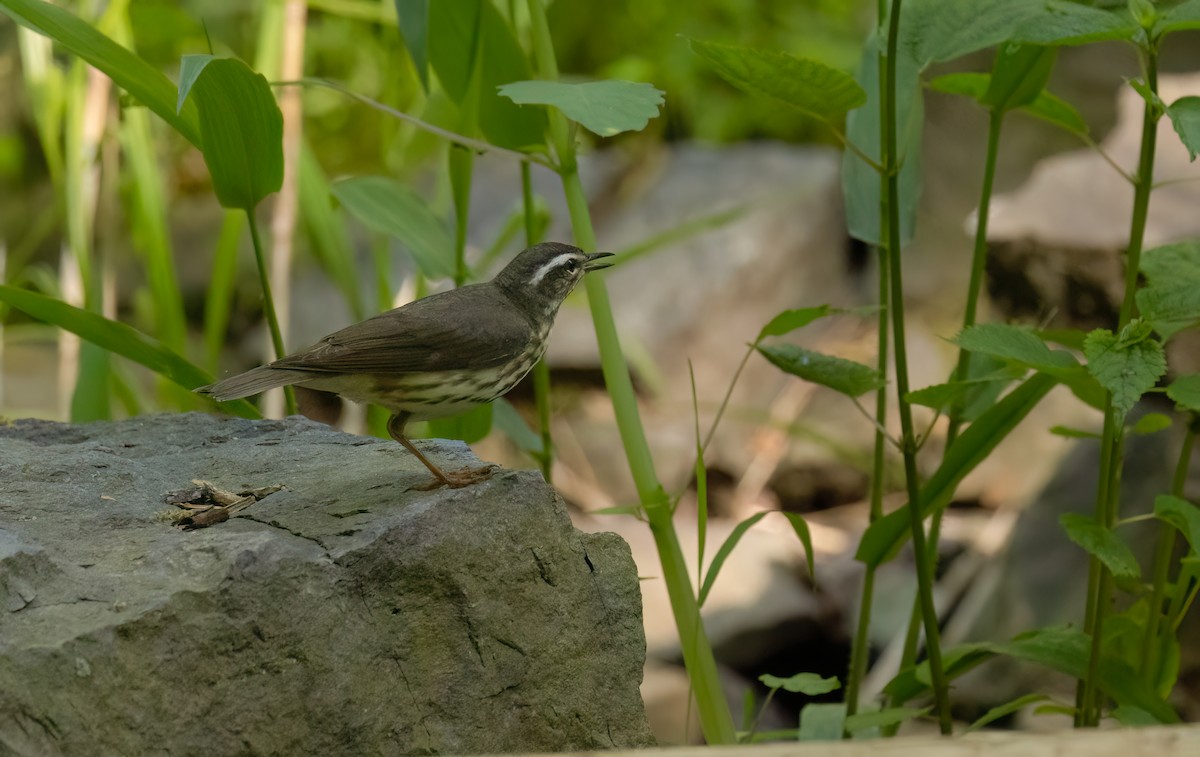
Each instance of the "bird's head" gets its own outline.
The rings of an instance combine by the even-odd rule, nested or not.
[[[495,283],[505,290],[518,304],[534,312],[543,311],[554,312],[587,272],[611,266],[612,252],[587,253],[576,247],[561,243],[548,242],[539,244],[522,251],[495,277]]]

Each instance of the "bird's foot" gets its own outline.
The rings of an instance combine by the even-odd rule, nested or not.
[[[410,487],[410,490],[423,491],[430,491],[444,486],[454,489],[470,486],[488,480],[499,470],[499,466],[493,465],[486,465],[478,468],[465,468],[457,471],[447,472],[443,471],[440,477],[436,477],[428,483]]]

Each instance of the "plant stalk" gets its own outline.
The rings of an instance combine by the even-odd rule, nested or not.
[[[552,483],[553,452],[553,441],[550,424],[551,409],[550,405],[551,379],[549,367],[544,356],[537,363],[533,370],[533,383],[538,429],[542,444],[541,452],[536,457],[546,483]],[[520,163],[525,239],[525,246],[530,247],[538,243],[530,167],[529,162]],[[515,13],[515,0],[510,5],[510,12]]]
[[[273,349],[277,359],[284,357],[286,353],[274,303],[270,279],[266,266],[263,246],[260,237],[254,211],[246,209],[246,216],[251,236],[264,304],[264,312],[266,316]],[[293,387],[287,386],[284,390],[286,411],[287,415],[294,415],[298,412]]]

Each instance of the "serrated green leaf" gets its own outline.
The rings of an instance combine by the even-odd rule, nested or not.
[[[499,86],[499,93],[520,105],[542,105],[555,107],[568,118],[600,136],[609,137],[627,131],[639,131],[645,127],[649,120],[658,116],[664,93],[650,84],[616,80],[586,82],[519,81]]]
[[[86,22],[57,6],[37,0],[4,0],[0,5],[0,10],[22,25],[53,40],[111,78],[116,84],[167,122],[191,143],[199,147],[201,143],[200,130],[195,107],[189,104],[180,111],[175,109],[177,89],[168,78],[143,59],[121,46]]]
[[[916,212],[921,190],[921,155],[924,103],[919,83],[920,69],[909,56],[901,55],[897,63],[896,91],[900,197],[900,242],[903,247],[912,240],[916,222]],[[883,243],[880,227],[880,211],[882,200],[879,171],[847,149],[842,156],[842,187],[848,231],[852,237],[876,246]],[[877,164],[880,160],[880,137],[881,115],[879,96],[878,38],[873,34],[865,47],[855,79],[867,94],[867,104],[849,112],[846,121],[846,139]]]
[[[853,398],[884,386],[883,379],[874,368],[849,360],[827,355],[792,345],[759,345],[755,348],[772,363],[786,372],[810,382],[825,386]]]
[[[872,712],[860,712],[846,717],[844,724],[845,730],[852,734],[872,728],[884,728],[902,723],[925,715],[930,711],[931,707],[919,708],[890,708]]]
[[[799,741],[836,741],[843,738],[846,708],[844,703],[809,703],[802,708],[800,714]]]
[[[964,733],[971,733],[999,719],[1015,713],[1034,703],[1046,701],[1050,701],[1050,697],[1040,694],[1026,694],[1003,704],[992,708],[972,723]]]
[[[770,689],[783,689],[793,693],[799,693],[811,696],[818,696],[839,689],[841,685],[837,677],[826,678],[814,673],[800,673],[787,678],[782,678],[767,674],[760,675],[758,680]]]
[[[1117,10],[1108,10],[1090,7],[1064,0],[1050,0],[1045,3],[1041,13],[1031,16],[1015,30],[1011,39],[1017,42],[1061,46],[1071,46],[1106,40],[1131,40],[1143,30],[1124,8]]]
[[[845,113],[866,103],[868,95],[850,75],[812,59],[799,58],[783,51],[767,51],[691,39],[690,44],[693,51],[708,62],[726,81],[751,94],[772,98],[826,121],[839,120]]]
[[[777,315],[760,330],[756,343],[768,337],[784,335],[838,311],[833,310],[828,304],[815,307],[786,310]]]
[[[428,75],[429,0],[395,0],[398,25],[408,51],[421,83],[425,89],[429,90]]]
[[[941,464],[921,490],[922,517],[927,517],[947,505],[961,480],[991,453],[995,447],[1037,404],[1058,382],[1056,378],[1039,372],[1025,381],[972,423],[946,452]],[[904,507],[877,520],[868,527],[860,540],[855,559],[876,567],[895,555],[911,533],[909,508]]]
[[[8,285],[0,285],[0,300],[38,320],[60,327],[99,347],[135,362],[189,390],[212,382],[212,376],[152,338],[123,323],[111,320],[49,297]],[[222,407],[239,416],[249,418],[261,418],[261,413],[244,399],[221,403]]]
[[[1200,284],[1200,240],[1189,240],[1182,242],[1166,245],[1144,251],[1141,257],[1139,267],[1140,271],[1152,286],[1186,282]]]
[[[1057,52],[1055,48],[1030,45],[1001,45],[997,54],[988,88],[979,102],[994,110],[1005,111],[1032,104],[1044,88],[1053,67]]]
[[[905,0],[900,21],[901,36],[899,42],[901,51],[923,68],[931,63],[952,60],[972,52],[995,46],[1009,40],[1020,26],[1040,14],[1042,3],[1038,0]]]
[[[335,182],[330,190],[348,211],[373,230],[396,238],[410,251],[425,276],[432,279],[451,278],[454,274],[454,252],[453,241],[446,226],[432,211],[422,197],[409,187],[393,179],[380,176],[361,176]]]
[[[1068,352],[1052,351],[1034,331],[1006,324],[980,324],[963,330],[952,341],[964,350],[1006,360],[1012,360],[1033,369],[1054,372],[1079,365]]]
[[[1181,407],[1192,412],[1200,412],[1200,374],[1189,374],[1176,379],[1166,390],[1167,395]]]
[[[281,189],[283,175],[282,116],[267,80],[236,59],[220,59],[207,55],[190,55],[183,58],[178,104],[180,109],[189,98],[196,103],[199,117],[202,153],[212,177],[214,189],[222,206],[250,211],[265,197]]]
[[[1099,524],[1093,518],[1075,513],[1067,513],[1060,516],[1060,522],[1069,538],[1103,563],[1116,578],[1136,580],[1140,578],[1140,569],[1130,548],[1111,530]]]
[[[1188,96],[1177,100],[1167,108],[1167,113],[1171,120],[1176,132],[1187,149],[1191,160],[1195,160],[1200,149],[1200,97]]]
[[[1156,433],[1164,430],[1170,428],[1173,422],[1169,416],[1161,413],[1147,413],[1137,420],[1130,430],[1133,433],[1139,435],[1147,435]]]
[[[1106,329],[1098,329],[1091,332],[1084,343],[1084,352],[1088,360],[1088,371],[1111,393],[1114,408],[1123,415],[1128,413],[1145,392],[1152,388],[1166,370],[1165,356],[1161,344],[1151,338],[1134,341],[1116,336]],[[1130,330],[1128,326],[1122,333]]]
[[[1188,501],[1174,495],[1164,494],[1156,497],[1154,511],[1156,517],[1169,524],[1180,532],[1189,544],[1193,554],[1200,554],[1200,508]]]

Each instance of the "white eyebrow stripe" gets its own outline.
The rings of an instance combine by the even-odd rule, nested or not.
[[[563,253],[544,264],[538,269],[534,273],[530,280],[530,286],[537,286],[541,281],[549,272],[567,261],[576,257],[575,253]]]

